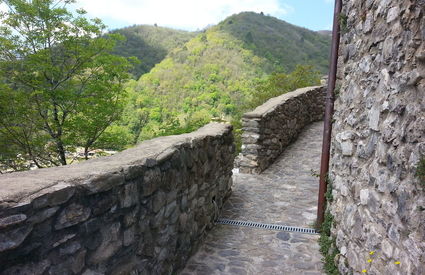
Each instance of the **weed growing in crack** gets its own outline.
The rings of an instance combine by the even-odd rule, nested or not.
[[[421,184],[421,185],[425,187],[425,158],[423,157],[418,163],[416,170],[416,175],[419,179],[419,181]]]
[[[327,191],[325,195],[327,200],[327,208],[325,213],[324,220],[320,229],[320,237],[319,239],[320,251],[323,257],[322,260],[324,264],[324,271],[329,275],[339,275],[338,267],[335,262],[336,258],[340,253],[336,245],[335,238],[331,235],[331,231],[333,223],[334,218],[330,211],[328,206],[332,202],[333,198],[332,193],[332,185],[328,176],[328,186]]]

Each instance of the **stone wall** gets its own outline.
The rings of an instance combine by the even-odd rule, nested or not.
[[[339,269],[342,274],[361,273],[362,269],[367,269],[369,274],[424,274],[425,260],[425,191],[415,174],[418,161],[425,156],[425,18],[424,14],[425,0],[343,0],[343,6],[341,48],[339,72],[341,87],[335,107],[331,163],[331,177],[333,181],[334,202],[331,208],[335,222],[333,232],[342,255],[339,260]],[[375,251],[373,263],[367,263],[370,251]],[[398,260],[400,264],[394,264]]]
[[[195,132],[178,136],[163,137],[144,142],[138,146],[110,157],[95,159],[74,165],[4,175],[0,175],[0,274],[130,274],[170,274],[183,267],[187,259],[199,244],[207,230],[211,228],[226,197],[230,194],[234,149],[231,125],[212,123]]]
[[[322,86],[316,87],[309,87],[296,90],[271,99],[251,112],[245,113],[242,119],[243,130],[242,139],[242,152],[240,157],[236,163],[242,173],[260,173],[275,161],[275,160],[291,142],[295,140],[303,128],[312,122],[322,120],[324,113],[324,98],[326,89]]]

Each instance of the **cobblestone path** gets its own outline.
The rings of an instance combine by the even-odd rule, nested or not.
[[[304,227],[312,227],[316,216],[318,188],[318,178],[311,176],[311,170],[318,171],[320,166],[320,158],[323,123],[319,122],[306,127],[295,143],[291,145],[287,149],[275,163],[260,175],[241,174],[235,173],[234,178],[233,193],[226,203],[220,218],[248,221]],[[196,274],[208,275],[213,274],[270,274],[295,275],[302,274],[306,275],[321,274],[321,258],[317,242],[318,236],[298,233],[292,233],[254,228],[237,227],[229,225],[216,225],[208,234],[203,244],[195,255],[191,257],[181,275]]]

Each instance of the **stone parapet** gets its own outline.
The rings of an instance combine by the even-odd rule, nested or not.
[[[95,159],[74,165],[1,175],[0,182],[0,274],[131,274],[171,274],[183,267],[186,261],[211,227],[231,189],[234,154],[232,127],[226,124],[212,123],[195,132],[177,136],[162,137],[146,141],[135,147],[112,156]]]
[[[323,120],[325,101],[325,88],[321,86],[301,88],[271,99],[254,110],[243,115],[242,122],[243,129],[242,140],[242,152],[237,162],[241,173],[260,173],[273,163],[289,144],[294,141],[305,126],[315,121]]]

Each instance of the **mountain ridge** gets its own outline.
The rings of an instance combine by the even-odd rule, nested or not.
[[[183,45],[198,34],[197,32],[192,32],[153,25],[135,25],[113,30],[110,33],[118,33],[124,36],[125,40],[118,43],[115,48],[113,53],[126,57],[135,56],[140,60],[140,64],[136,65],[132,72],[135,78],[139,78],[142,74],[147,73],[157,64],[161,62],[168,54],[172,50]]]
[[[151,70],[129,85],[130,99],[122,122],[134,133],[134,140],[140,141],[160,135],[193,130],[214,118],[229,121],[236,119],[246,108],[254,97],[258,97],[257,86],[267,81],[268,76],[275,72],[292,72],[298,64],[312,65],[323,74],[327,67],[330,38],[309,30],[289,24],[276,18],[250,12],[245,12],[228,17],[218,24],[203,31],[182,45],[171,50],[160,63],[156,64]]]
[[[271,62],[276,62],[288,72],[292,71],[296,65],[301,63],[315,66],[321,73],[326,73],[328,65],[328,60],[330,40],[314,31],[291,24],[283,20],[271,16],[249,12],[242,12],[234,15],[227,18],[218,24],[226,31],[230,33],[237,38],[248,43],[253,42],[256,44],[255,48],[247,46],[254,51],[255,55],[266,57]],[[237,20],[241,20],[243,24],[236,24]],[[278,41],[273,44],[272,38]]]
[[[201,33],[214,28],[220,28],[246,44],[245,47],[252,50],[258,55],[266,58],[273,63],[277,61],[279,66],[289,72],[293,70],[296,64],[303,63],[315,66],[321,73],[326,74],[328,52],[322,49],[330,46],[329,34],[332,31],[314,31],[288,23],[283,20],[271,16],[249,12],[242,12],[240,13],[231,15],[216,25],[211,26],[202,31],[191,32],[167,27],[162,27],[155,25],[134,25],[114,30],[110,33],[120,33],[127,39],[123,42],[119,42],[115,49],[114,53],[125,57],[134,56],[138,58],[141,62],[133,71],[135,78],[139,78],[142,74],[147,73],[157,64],[163,60],[174,50],[183,47],[185,43],[194,38]],[[260,22],[259,18],[285,26],[291,29],[289,32],[285,28],[275,29],[269,25]],[[323,39],[315,39],[317,45],[308,44],[303,46],[306,40],[303,36],[307,36],[307,43],[316,34]],[[279,39],[281,43],[266,43],[269,39],[264,39],[264,36]],[[271,33],[262,34],[254,29],[260,26]],[[245,24],[234,24],[239,28],[231,28],[234,20],[242,20]],[[256,48],[249,44],[256,38],[256,43],[264,41],[265,43],[259,43]],[[258,48],[267,49],[268,52],[259,53]],[[292,42],[291,47],[287,48],[288,42]],[[270,45],[278,45],[274,50]],[[307,52],[304,56],[299,52]],[[255,37],[251,33],[256,33]],[[282,54],[278,54],[279,50]]]

